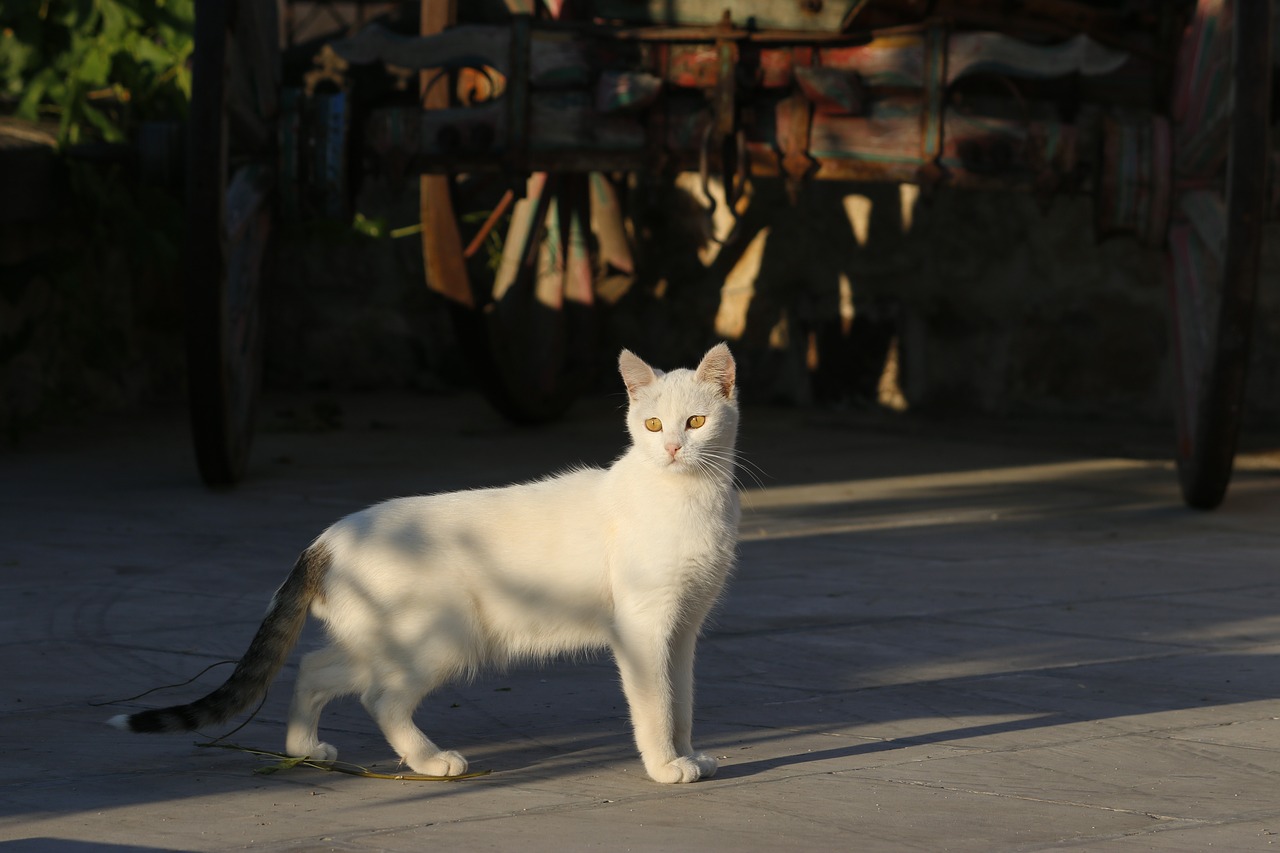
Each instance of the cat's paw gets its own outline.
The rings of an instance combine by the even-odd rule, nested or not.
[[[653,781],[665,784],[684,783],[694,782],[714,775],[718,765],[714,759],[702,753],[679,757],[663,765],[646,768]]]
[[[429,776],[455,776],[465,774],[468,768],[468,762],[461,754],[455,751],[450,750],[439,752],[427,758],[421,758],[408,762],[416,773]]]
[[[688,757],[698,766],[701,774],[700,778],[706,779],[714,776],[718,769],[718,763],[715,758],[705,753],[699,752]]]
[[[287,744],[285,753],[293,757],[304,757],[309,761],[320,763],[336,761],[338,754],[337,748],[330,744],[321,742],[314,742],[310,744]]]

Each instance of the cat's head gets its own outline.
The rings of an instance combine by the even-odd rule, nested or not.
[[[734,449],[738,419],[735,361],[728,347],[722,343],[709,350],[695,369],[679,369],[666,373],[656,370],[630,351],[623,350],[619,358],[619,368],[629,395],[627,423],[635,448],[658,467],[677,473],[701,474],[717,478],[731,478],[734,470]]]

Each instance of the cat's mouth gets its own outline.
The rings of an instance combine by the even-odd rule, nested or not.
[[[667,455],[664,460],[666,468],[681,473],[695,470],[698,467],[693,459],[680,455],[674,457]]]

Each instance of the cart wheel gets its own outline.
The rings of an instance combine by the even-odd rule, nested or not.
[[[191,422],[198,466],[206,485],[229,486],[242,478],[247,465],[261,366],[260,288],[271,230],[280,70],[275,4],[241,0],[210,0],[197,4],[187,162],[186,331]]]
[[[1176,362],[1179,477],[1185,501],[1191,507],[1210,510],[1222,502],[1231,474],[1244,396],[1265,204],[1271,73],[1269,3],[1238,0],[1199,0],[1183,37],[1174,78],[1172,112],[1174,196],[1168,233],[1167,266]]]
[[[506,418],[518,423],[539,423],[558,418],[589,385],[594,375],[597,312],[594,304],[596,280],[612,271],[628,276],[634,269],[619,189],[611,178],[600,173],[535,173],[528,178],[522,198],[482,175],[425,175],[421,180],[423,247],[429,285],[451,299],[455,327],[466,356],[491,402]],[[435,34],[456,21],[450,4],[424,0],[422,34]],[[425,75],[424,108],[449,107],[451,86],[432,84],[431,75]]]

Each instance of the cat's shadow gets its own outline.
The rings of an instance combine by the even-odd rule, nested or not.
[[[1280,696],[1280,658],[1240,651],[1182,655],[1054,666],[823,693],[810,702],[743,703],[739,684],[703,684],[708,707],[700,727],[703,743],[723,758],[716,780],[742,779],[778,771],[789,774],[860,769],[869,755],[881,764],[889,753],[943,745],[976,753],[1009,751],[1138,731],[1159,733],[1162,722],[1154,715],[1249,703]],[[762,687],[760,699],[794,690],[789,687]],[[1210,722],[1196,719],[1208,728],[1240,719],[1235,713]],[[1164,722],[1164,726],[1186,728],[1185,717]]]
[[[721,780],[742,779],[783,768],[789,768],[821,762],[855,758],[900,750],[905,748],[955,742],[973,738],[1007,734],[1081,721],[1064,714],[1046,714],[1035,718],[954,728],[931,733],[878,740],[866,739],[827,749],[807,749],[802,753],[798,753],[746,761],[730,760],[722,762],[715,778]]]

